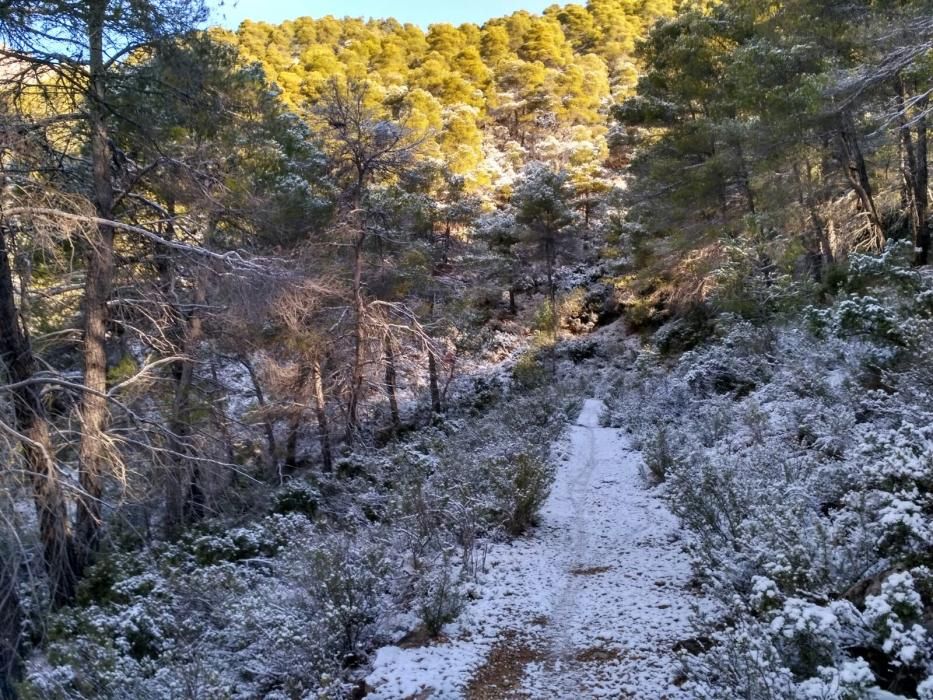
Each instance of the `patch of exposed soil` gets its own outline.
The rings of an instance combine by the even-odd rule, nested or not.
[[[403,638],[398,642],[398,646],[402,648],[412,649],[427,646],[434,644],[443,644],[449,641],[444,635],[431,635],[423,625],[417,627],[411,631]]]
[[[527,697],[520,690],[525,667],[532,662],[542,660],[544,655],[519,636],[514,630],[509,630],[504,633],[503,638],[493,646],[485,663],[477,669],[467,686],[465,696],[465,700],[503,700],[507,698]]]
[[[595,566],[591,567],[580,567],[569,570],[571,574],[577,576],[591,576],[605,573],[612,570],[613,567],[609,566]]]
[[[576,661],[584,663],[602,663],[617,660],[621,658],[621,654],[616,650],[598,646],[594,646],[583,650],[577,653],[574,657]]]
[[[403,698],[403,700],[426,700],[432,696],[434,692],[434,688],[426,688],[421,691]]]

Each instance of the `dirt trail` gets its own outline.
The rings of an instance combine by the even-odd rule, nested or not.
[[[640,475],[639,458],[620,431],[598,425],[603,403],[590,398],[569,433],[569,454],[559,465],[553,490],[542,512],[541,525],[531,537],[494,548],[487,560],[487,573],[480,588],[481,598],[471,603],[460,620],[449,628],[446,642],[417,649],[381,648],[368,682],[374,689],[369,698],[524,698],[547,699],[612,697],[655,698],[685,698],[675,683],[678,667],[671,646],[690,636],[688,618],[696,598],[688,589],[689,563],[681,548],[678,524],[663,502],[647,490]]]

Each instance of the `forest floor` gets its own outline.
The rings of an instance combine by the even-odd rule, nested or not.
[[[694,608],[705,604],[691,587],[691,571],[678,523],[663,501],[648,489],[641,474],[639,453],[632,451],[626,437],[616,429],[600,427],[601,400],[588,399],[560,451],[556,479],[535,532],[510,544],[494,545],[488,553],[480,582],[458,621],[445,627],[443,637],[422,646],[392,646],[379,649],[368,682],[371,699],[463,698],[467,700],[518,698],[552,699],[577,698],[684,698],[674,646],[691,637],[689,618]]]

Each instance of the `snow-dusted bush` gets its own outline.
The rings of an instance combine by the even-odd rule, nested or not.
[[[525,452],[511,454],[497,460],[490,464],[490,485],[495,498],[494,511],[504,530],[512,536],[520,536],[537,523],[537,516],[548,495],[555,471],[546,457]]]
[[[641,444],[642,457],[647,471],[646,477],[653,483],[662,483],[677,461],[678,457],[671,442],[668,425],[662,423],[657,429],[649,433]]]
[[[92,605],[63,611],[55,617],[47,655],[48,667],[35,666],[27,681],[25,696],[42,698],[129,697],[139,698],[291,696],[308,693],[340,697],[342,668],[364,649],[364,634],[381,616],[379,598],[388,591],[384,562],[376,533],[332,534],[322,531],[300,514],[274,516],[238,531],[236,537],[205,535],[188,542],[163,546],[98,564],[98,569],[108,567],[109,596]],[[230,541],[250,542],[246,548],[231,549]],[[214,552],[207,561],[203,552]]]
[[[421,579],[419,594],[419,617],[427,633],[431,636],[435,636],[439,634],[444,625],[454,620],[461,612],[464,602],[464,598],[453,566],[449,556],[445,553],[440,565],[433,567],[429,574]]]

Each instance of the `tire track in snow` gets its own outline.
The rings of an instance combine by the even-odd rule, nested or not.
[[[573,510],[564,565],[564,571],[571,571],[577,563],[585,558],[588,546],[588,532],[585,509],[586,497],[596,465],[594,423],[598,426],[599,412],[595,405],[585,405],[584,410],[574,427],[571,438],[576,452],[580,450],[578,442],[586,443],[582,450],[586,455],[583,468],[574,473],[567,486],[567,498]],[[564,688],[568,677],[560,671],[572,659],[573,651],[572,638],[568,631],[577,606],[578,578],[572,575],[565,577],[550,616],[549,628],[553,630],[547,667],[553,669],[555,677],[555,690]]]

